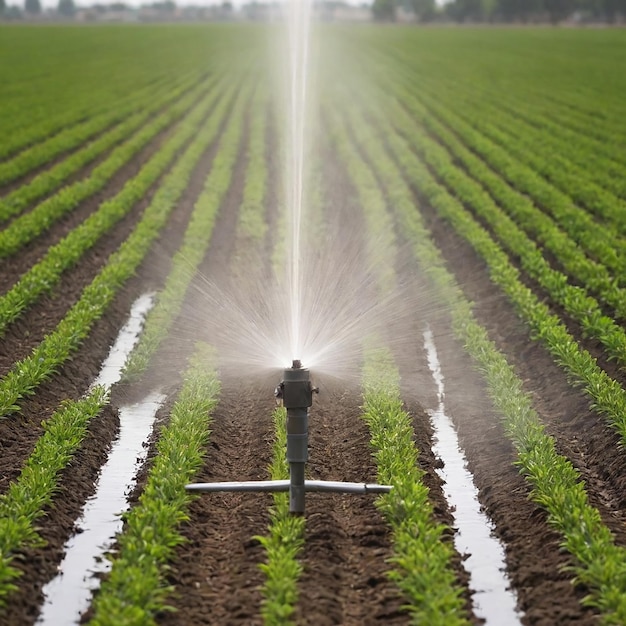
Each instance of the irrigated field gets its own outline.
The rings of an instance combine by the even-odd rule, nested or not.
[[[16,626],[41,623],[144,624],[481,624],[626,624],[626,90],[626,33],[621,30],[350,28],[318,26],[313,42],[314,73],[308,93],[311,134],[307,162],[302,324],[316,326],[322,341],[356,331],[362,345],[336,349],[338,367],[310,369],[321,390],[310,412],[310,478],[392,484],[385,497],[308,494],[306,517],[289,516],[285,494],[215,494],[190,497],[183,487],[190,482],[286,478],[285,415],[272,394],[285,364],[265,362],[255,346],[277,344],[285,321],[275,316],[276,288],[288,260],[289,174],[283,76],[272,50],[279,29],[259,26],[0,27],[0,622]],[[112,563],[94,597],[82,574],[93,567],[85,552],[70,566],[61,561],[78,526],[89,537],[87,514],[118,441],[149,406],[157,413],[146,440],[132,433],[131,478],[113,478],[113,492],[131,503],[107,556]],[[480,532],[451,494],[456,470],[443,449],[439,418],[450,417],[481,505],[503,547],[505,572],[484,586],[469,535]],[[97,375],[138,300],[145,306],[120,372],[107,381]],[[71,569],[86,595],[73,588],[52,602],[59,569],[67,582]],[[126,510],[105,498],[102,520]],[[500,583],[511,588],[507,601],[489,591]]]

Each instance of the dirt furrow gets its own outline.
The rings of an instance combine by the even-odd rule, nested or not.
[[[264,577],[258,566],[264,559],[264,551],[254,536],[265,533],[269,520],[268,510],[272,499],[268,494],[204,494],[197,498],[190,507],[190,521],[181,529],[187,541],[178,549],[168,577],[168,583],[176,587],[169,601],[177,611],[159,616],[158,623],[182,625],[191,624],[260,624],[259,613],[261,601],[260,587]],[[272,422],[271,413],[274,402],[272,391],[276,381],[259,379],[254,381],[224,381],[221,399],[214,416],[205,464],[197,478],[199,482],[267,479],[267,468],[270,462]]]
[[[208,147],[198,163],[191,177],[190,183],[177,205],[161,235],[138,269],[136,277],[132,278],[118,294],[108,309],[106,315],[95,323],[89,336],[71,360],[67,362],[51,380],[41,385],[33,397],[24,401],[21,413],[0,422],[0,492],[19,474],[23,461],[30,452],[41,431],[40,423],[55,410],[62,399],[79,397],[95,377],[119,330],[126,320],[133,302],[141,294],[156,288],[161,285],[169,269],[171,256],[181,240],[194,204],[201,190],[217,149],[218,140]],[[97,272],[117,245],[127,236],[135,220],[124,221],[125,230],[117,229],[116,242],[105,238],[99,245],[104,246],[97,256],[91,256],[90,266],[82,270],[88,277]],[[42,332],[29,315],[31,324],[22,326],[24,341],[31,335],[42,336]],[[62,292],[58,292],[58,308],[65,310],[71,303],[63,303]],[[125,398],[125,390],[115,392],[121,403]],[[136,210],[139,216],[144,207],[145,200]],[[3,351],[2,358],[10,359],[11,354]],[[19,342],[19,334],[15,333],[14,340]],[[3,338],[2,345],[8,345]],[[74,271],[81,273],[80,267]]]
[[[595,624],[597,619],[593,611],[582,607],[580,603],[585,594],[585,588],[575,588],[568,573],[562,569],[572,561],[560,548],[560,536],[548,527],[545,512],[528,500],[529,487],[513,466],[516,457],[490,401],[485,386],[470,359],[453,336],[447,314],[431,320],[445,381],[446,413],[453,419],[477,486],[481,503],[495,524],[495,533],[504,542],[508,572],[518,596],[519,607],[525,612],[523,623],[546,626],[557,623]],[[484,265],[446,223],[439,219],[423,200],[418,206],[426,218],[434,240],[469,298],[476,303],[475,314],[518,371],[535,400],[535,407],[549,428],[557,421],[588,406],[570,387],[558,383],[564,378],[539,345],[531,341],[526,331],[498,290],[489,280]]]
[[[176,120],[155,135],[129,162],[116,172],[100,191],[91,196],[51,225],[48,229],[35,239],[31,241],[16,254],[2,261],[2,272],[0,276],[0,290],[3,294],[19,279],[22,274],[46,254],[49,248],[56,244],[94,212],[104,202],[120,192],[129,179],[133,178],[149,160],[157,152],[179,124],[180,120]],[[189,110],[198,103],[207,94],[204,90],[194,101]]]
[[[397,588],[386,576],[390,566],[386,561],[392,554],[390,528],[375,507],[375,495],[309,494],[307,498],[306,540],[302,558],[304,570],[299,587],[298,622],[323,626],[327,624],[362,625],[380,623],[409,624],[409,615],[401,610],[403,599]],[[358,390],[328,378],[315,381],[320,384],[321,392],[314,400],[310,418],[310,460],[308,466],[310,477],[314,479],[356,482],[376,482],[376,472],[369,445],[369,431],[360,417],[360,397]]]
[[[179,246],[195,202],[202,188],[218,146],[216,141],[208,147],[195,168],[189,184],[156,244],[141,264],[137,274],[120,292],[109,308],[105,317],[97,322],[88,338],[72,361],[68,362],[50,382],[43,385],[33,399],[27,401],[20,416],[0,422],[1,435],[0,474],[2,491],[18,474],[23,462],[41,433],[40,420],[50,415],[63,397],[78,397],[93,379],[121,327],[127,318],[132,303],[141,294],[161,286],[169,269],[171,256]],[[17,626],[32,624],[42,602],[41,589],[56,573],[56,568],[62,557],[62,548],[71,534],[74,523],[86,499],[93,493],[99,470],[106,459],[110,445],[118,431],[117,410],[112,407],[126,402],[127,391],[118,385],[113,398],[113,406],[107,407],[103,414],[91,423],[86,438],[67,471],[61,474],[60,488],[53,505],[45,511],[45,523],[41,523],[41,535],[47,543],[44,547],[25,551],[18,563],[24,574],[18,581],[19,589],[11,599],[9,619]],[[171,406],[171,395],[164,406]],[[162,418],[166,408],[157,415]]]
[[[618,435],[590,408],[591,398],[569,384],[564,370],[555,364],[551,356],[539,342],[532,339],[527,328],[517,317],[512,307],[496,285],[489,280],[488,271],[484,263],[467,243],[456,235],[448,224],[432,214],[428,217],[437,242],[442,241],[442,247],[469,299],[477,303],[475,310],[477,317],[489,330],[492,337],[508,356],[533,396],[535,407],[546,424],[549,433],[556,438],[558,451],[568,457],[579,470],[588,486],[589,496],[593,505],[598,507],[605,521],[622,545],[626,540],[624,529],[625,517],[622,511],[625,502],[624,489],[626,485],[626,457],[620,447]],[[426,202],[421,202],[427,215],[429,210]],[[456,246],[459,252],[449,256]]]

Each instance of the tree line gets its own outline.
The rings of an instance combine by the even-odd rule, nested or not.
[[[514,23],[547,22],[557,23],[575,16],[580,21],[601,21],[613,23],[621,19],[626,19],[626,0],[452,0],[440,7],[435,0],[374,0],[372,8],[375,19],[384,21],[395,19],[397,10],[401,7],[414,13],[420,21],[429,21],[445,19],[460,22],[507,22]]]

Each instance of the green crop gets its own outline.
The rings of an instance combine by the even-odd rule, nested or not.
[[[194,211],[187,227],[182,245],[174,257],[173,266],[162,291],[158,294],[156,304],[147,317],[143,334],[125,364],[123,378],[129,380],[136,378],[143,372],[150,358],[158,348],[180,308],[194,273],[200,263],[209,244],[215,221],[220,205],[229,188],[242,134],[242,115],[251,87],[246,85],[238,95],[227,127],[220,139],[220,148],[216,155],[203,189],[194,206]]]
[[[192,497],[183,487],[191,481],[201,466],[205,449],[209,437],[210,416],[218,401],[220,386],[214,367],[215,355],[207,346],[201,346],[196,352],[184,376],[183,386],[173,407],[167,426],[162,429],[157,446],[157,454],[138,504],[124,515],[124,529],[118,540],[116,555],[111,557],[112,568],[93,604],[94,615],[89,623],[98,626],[110,625],[153,624],[157,613],[168,610],[166,599],[171,589],[166,583],[167,562],[183,539],[178,527],[188,519],[187,509]]]
[[[305,520],[304,516],[294,516],[289,513],[289,497],[287,493],[277,493],[273,495],[274,504],[270,513],[270,522],[267,535],[257,537],[266,551],[266,562],[259,566],[267,578],[261,590],[263,597],[261,612],[264,623],[269,626],[293,624],[292,617],[298,597],[297,584],[303,569],[297,558],[304,544]],[[286,458],[286,409],[280,408],[274,411],[273,418],[275,435],[272,462],[269,469],[271,480],[280,480],[289,478],[289,468]]]
[[[163,170],[174,156],[195,133],[195,138],[164,180],[134,231],[110,258],[108,262],[91,284],[86,287],[80,299],[70,310],[54,331],[38,345],[30,356],[15,364],[6,376],[0,382],[0,417],[19,411],[19,400],[25,396],[34,393],[35,388],[50,376],[78,347],[88,334],[93,324],[104,312],[118,290],[133,273],[164,225],[177,200],[185,189],[194,166],[212,138],[226,106],[218,107],[214,113],[213,122],[197,133],[196,126],[210,108],[210,101],[199,104],[162,151],[144,167],[138,176],[143,177],[143,184],[149,185]],[[75,247],[83,247],[86,243],[74,233],[81,232],[76,230],[64,241],[70,241],[72,245],[69,249],[61,248],[53,249],[47,257],[52,265],[46,268],[39,280],[45,282],[47,272],[54,272],[57,255],[77,254]],[[126,187],[121,200],[109,202],[109,210],[114,213],[123,211],[128,202],[133,202],[141,186],[131,182]],[[99,222],[97,218],[93,220],[93,228],[97,229]]]
[[[56,492],[60,473],[70,462],[84,437],[89,423],[101,410],[109,398],[103,387],[97,387],[82,400],[64,402],[43,425],[44,431],[18,477],[9,487],[7,492],[0,496],[0,607],[6,603],[7,596],[16,588],[14,582],[21,574],[21,570],[11,565],[18,550],[42,545],[43,541],[37,531],[36,521],[44,515],[44,507],[50,505]]]
[[[393,555],[391,562],[395,568],[389,573],[408,600],[406,608],[411,613],[414,624],[468,624],[461,587],[456,580],[451,564],[454,548],[451,542],[444,540],[445,525],[435,522],[432,505],[429,501],[429,491],[423,481],[424,472],[418,466],[418,452],[414,444],[411,417],[403,408],[399,392],[399,376],[388,351],[373,346],[366,351],[363,378],[364,418],[371,432],[371,441],[378,470],[377,475],[379,483],[392,485],[392,491],[379,499],[377,504],[392,527],[393,537]]]

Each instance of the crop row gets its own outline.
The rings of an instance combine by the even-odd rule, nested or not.
[[[264,205],[267,189],[268,170],[266,160],[266,126],[268,111],[268,94],[263,84],[258,87],[260,92],[255,103],[251,106],[249,140],[247,151],[248,166],[244,184],[243,201],[239,211],[238,224],[238,229],[244,237],[257,242],[261,241],[265,236],[268,228],[264,213]]]
[[[36,521],[44,515],[44,507],[50,505],[58,484],[59,474],[66,466],[83,440],[90,422],[102,409],[109,398],[102,387],[96,387],[85,397],[77,401],[65,401],[44,424],[44,431],[18,477],[0,497],[0,608],[6,603],[7,596],[16,588],[14,582],[20,575],[21,570],[12,565],[17,551],[41,544],[42,540],[37,531]]]
[[[626,434],[626,423],[623,418],[626,407],[626,394],[621,386],[601,369],[587,351],[581,349],[568,332],[563,323],[520,284],[517,271],[489,236],[466,215],[462,219],[459,207],[454,214],[466,224],[466,228],[474,232],[471,236],[472,244],[486,259],[492,268],[492,279],[504,288],[508,284],[508,294],[538,337],[543,339],[556,361],[564,366],[571,378],[581,385],[594,401],[594,409],[607,416],[609,422],[624,438]],[[549,286],[555,298],[568,308],[574,317],[584,321],[585,332],[602,340],[612,358],[623,359],[624,332],[610,318],[603,316],[597,304],[580,290],[567,285],[565,277],[552,272],[538,254],[525,264]],[[436,188],[428,172],[406,148],[398,148],[401,144],[395,140],[397,158],[412,165],[407,170],[407,175],[421,192],[428,195],[428,189],[436,197]],[[533,253],[528,249],[523,249],[529,244],[518,231],[516,247],[517,253],[528,258]],[[487,196],[473,197],[472,204],[477,209],[484,210],[490,205]],[[469,202],[468,196],[458,189],[458,181],[454,187],[455,193]],[[506,227],[500,234],[508,239],[515,236],[514,231],[506,232]],[[413,137],[414,145],[419,146],[423,136],[419,138]],[[452,211],[452,203],[443,203],[447,211]],[[449,176],[453,166],[446,165]],[[466,229],[464,237],[471,238]],[[447,213],[448,219],[452,219],[452,213]],[[409,119],[406,115],[405,129]],[[497,278],[498,273],[502,273],[501,279]],[[437,203],[429,198],[435,207]],[[511,276],[516,276],[514,283]]]
[[[395,124],[405,133],[407,140],[423,157],[438,178],[468,207],[472,207],[477,215],[487,223],[503,244],[515,257],[519,258],[522,269],[549,293],[553,302],[560,304],[569,315],[580,324],[584,335],[598,339],[605,348],[609,359],[613,359],[622,365],[626,363],[626,335],[620,326],[603,314],[596,300],[589,296],[583,288],[568,284],[567,277],[561,273],[552,269],[540,250],[494,202],[481,186],[455,166],[446,151],[420,131],[400,106],[393,109]],[[626,301],[623,296],[623,290],[616,288],[606,276],[612,292],[620,296],[616,302],[623,317]],[[422,179],[426,176],[421,167],[422,175],[414,166],[412,175]],[[591,269],[584,258],[579,259],[579,266],[583,266],[590,273]]]
[[[498,245],[494,243],[486,231],[471,218],[458,200],[449,195],[446,189],[434,180],[424,165],[416,158],[408,144],[389,128],[389,144],[399,162],[403,164],[404,173],[439,213],[447,219],[487,262],[492,280],[503,289],[523,318],[539,339],[543,340],[556,361],[565,368],[571,378],[581,385],[593,400],[595,410],[606,416],[609,422],[620,434],[622,438],[626,438],[626,394],[621,386],[601,369],[587,351],[582,349],[572,337],[561,320],[526,287],[521,283],[518,271]]]
[[[491,122],[498,125],[500,130],[510,134],[515,141],[514,146],[532,144],[536,151],[538,146],[544,152],[549,151],[550,157],[563,173],[574,166],[574,171],[584,179],[592,180],[599,186],[602,194],[606,190],[623,199],[626,193],[623,177],[626,171],[626,162],[618,162],[617,155],[605,155],[607,144],[587,139],[539,116],[524,116],[525,111],[515,113],[512,105],[506,106],[506,102],[500,100],[498,108],[491,104],[484,105],[482,112],[490,116]],[[581,189],[581,201],[585,202],[590,189]],[[590,199],[592,209],[595,200],[592,195]],[[575,181],[576,187],[580,187],[583,182]],[[550,179],[550,171],[546,171],[546,177]],[[566,193],[570,191],[568,187],[562,188]],[[510,138],[506,145],[510,145]]]
[[[417,261],[436,285],[452,310],[456,332],[467,345],[473,357],[485,367],[489,366],[487,382],[498,408],[502,411],[506,428],[518,450],[520,466],[532,485],[532,498],[549,512],[551,521],[563,535],[564,545],[578,560],[577,577],[594,589],[586,601],[603,610],[605,623],[617,623],[623,618],[625,598],[620,590],[623,583],[622,565],[623,549],[616,547],[609,531],[602,523],[598,511],[589,505],[584,487],[571,463],[555,451],[554,440],[546,436],[536,414],[532,411],[530,398],[522,390],[522,383],[489,339],[486,331],[475,322],[468,303],[445,266],[438,250],[433,244],[414,203],[413,196],[397,168],[385,153],[381,139],[393,136],[395,132],[382,116],[375,116],[382,132],[375,137],[352,107],[348,123],[359,140],[361,147],[378,173],[405,234],[411,243]],[[438,197],[441,203],[455,202],[441,186],[434,184],[422,190],[433,203]]]
[[[519,128],[517,133],[513,132],[520,123],[490,106],[484,109],[475,105],[459,107],[460,114],[474,129],[501,146],[505,146],[512,157],[531,168],[551,184],[569,197],[577,205],[586,209],[608,223],[616,232],[621,232],[624,227],[622,216],[626,205],[625,201],[609,191],[606,184],[602,186],[590,179],[593,175],[594,165],[584,153],[582,157],[586,166],[581,167],[572,163],[571,156],[578,151],[577,144],[567,146],[560,143],[546,151],[541,144],[541,136],[537,136],[531,129]],[[613,185],[610,178],[608,182],[609,189]],[[620,176],[625,175],[622,169]],[[461,104],[466,102],[461,98]]]
[[[32,180],[0,198],[0,223],[4,222],[17,215],[31,204],[49,194],[62,185],[67,178],[91,163],[108,150],[125,139],[139,128],[153,115],[162,108],[175,101],[187,90],[195,84],[195,76],[184,81],[177,87],[168,91],[164,94],[153,94],[140,104],[136,112],[131,111],[126,119],[55,165],[35,176]]]
[[[3,142],[0,151],[0,159],[4,159],[2,164],[21,161],[28,162],[30,154],[35,154],[39,151],[45,152],[50,149],[45,147],[53,138],[52,145],[59,141],[63,144],[63,139],[59,140],[53,139],[60,135],[69,135],[88,124],[89,118],[94,115],[104,117],[112,105],[111,101],[104,101],[95,106],[95,110],[91,109],[79,98],[72,107],[56,118],[43,119],[40,124],[33,124],[34,120],[30,110],[26,107],[23,108],[20,115],[12,115],[7,111],[6,118],[12,120],[15,125],[15,130],[10,140]],[[7,173],[16,166],[7,167]],[[136,91],[132,92],[131,99],[136,96]],[[10,97],[6,102],[11,102]]]
[[[209,245],[216,217],[221,203],[230,185],[243,131],[244,111],[250,95],[250,82],[246,80],[233,106],[227,126],[220,140],[217,152],[201,192],[195,204],[193,213],[185,233],[182,245],[173,258],[172,267],[163,289],[158,295],[156,304],[147,317],[143,334],[128,359],[124,369],[123,378],[127,380],[136,379],[143,371],[163,340],[182,305],[186,292]]]
[[[7,523],[0,527],[0,555],[2,566],[0,573],[0,597],[6,596],[13,588],[11,581],[19,572],[10,566],[14,550],[35,543],[38,539],[32,523],[42,514],[43,506],[50,503],[55,490],[58,474],[69,462],[83,440],[89,421],[101,409],[107,398],[102,388],[96,388],[84,400],[64,402],[51,419],[44,423],[44,432],[27,462],[19,480],[10,486],[8,495],[4,497],[2,505]],[[85,292],[73,310],[82,309],[84,316],[75,318],[87,326],[65,333],[59,327],[54,333],[60,341],[65,336],[85,335],[94,316],[100,316],[118,288],[132,273],[165,223],[169,214],[187,185],[192,170],[209,143],[213,141],[230,102],[225,96],[207,124],[198,131],[197,126],[203,115],[193,115],[186,121],[187,131],[198,133],[158,190],[139,225]],[[188,440],[179,441],[180,433],[173,437],[175,450],[167,443],[162,444],[170,456],[164,467],[168,467],[173,455],[187,450],[185,459],[190,459]],[[206,428],[197,426],[195,431],[183,407],[184,419],[176,428],[191,435]],[[195,417],[206,420],[206,414],[202,414],[202,404]],[[201,365],[206,368],[208,364],[205,357]],[[215,389],[214,379],[209,386]],[[198,389],[198,382],[191,381]],[[201,438],[196,445],[201,446]]]
[[[461,142],[450,130],[431,119],[428,124],[438,139],[468,174],[482,185],[508,214],[543,246],[551,252],[565,270],[575,279],[597,294],[602,303],[611,307],[617,316],[622,317],[626,316],[626,291],[617,285],[610,272],[601,264],[586,256],[579,246],[562,231],[551,218],[535,206],[530,199],[513,188]],[[415,119],[421,119],[425,111],[407,94],[403,96],[402,103]],[[427,141],[425,134],[415,127],[412,132],[419,133],[419,142],[414,133],[412,144],[419,152],[422,141]]]
[[[436,76],[439,84],[456,83],[461,93],[475,93],[482,99],[496,101],[503,97],[524,104],[523,108],[539,109],[543,114],[550,113],[559,124],[576,124],[575,130],[598,138],[614,148],[626,138],[626,129],[621,112],[620,91],[621,81],[614,72],[619,72],[619,51],[623,44],[620,34],[613,37],[591,35],[575,36],[568,40],[568,35],[562,34],[536,38],[537,33],[508,37],[503,32],[491,34],[488,38],[477,32],[460,35],[415,37],[405,32],[404,45],[399,45],[396,37],[386,37],[384,42],[385,52],[420,75],[418,82]],[[382,48],[382,37],[376,37],[376,43]]]
[[[199,346],[183,377],[183,386],[171,411],[167,425],[161,431],[156,448],[156,456],[138,503],[124,517],[124,531],[118,537],[118,548],[111,560],[111,570],[93,603],[93,616],[89,623],[94,625],[153,624],[157,613],[167,609],[166,599],[170,589],[166,583],[167,562],[183,539],[179,531],[180,524],[188,519],[187,509],[192,496],[185,491],[184,486],[191,481],[200,468],[209,436],[210,416],[217,403],[220,387],[215,370],[215,358],[208,346]]]
[[[523,108],[519,108],[519,100],[508,92],[488,93],[476,88],[474,77],[465,75],[461,80],[440,77],[435,81],[425,75],[420,82],[426,89],[444,102],[455,101],[456,109],[482,126],[489,120],[488,126],[497,125],[503,133],[515,135],[522,142],[532,142],[532,155],[521,155],[530,158],[538,151],[550,150],[550,154],[564,171],[569,170],[570,162],[576,163],[583,178],[595,178],[615,189],[623,191],[625,187],[609,175],[623,173],[626,162],[623,152],[618,148],[618,144],[587,137],[580,129],[574,131],[567,127],[568,113],[565,107],[547,103],[544,97],[534,102],[526,100]],[[516,147],[518,143],[512,145],[508,142],[502,145]],[[614,130],[610,138],[616,139]],[[563,191],[568,192],[567,186]]]
[[[289,510],[289,493],[282,492],[273,494],[274,503],[270,513],[270,522],[267,535],[257,537],[266,551],[266,562],[260,565],[266,579],[261,589],[263,597],[261,612],[265,624],[290,624],[299,594],[297,584],[303,568],[297,558],[304,543],[305,517],[290,515]],[[287,436],[286,429],[286,410],[281,407],[273,411],[274,439],[272,460],[269,471],[271,481],[289,479],[289,467],[286,457]]]
[[[0,163],[0,187],[24,176],[33,170],[47,163],[59,155],[66,153],[88,141],[100,133],[109,129],[130,115],[140,110],[160,94],[152,88],[145,93],[134,94],[124,105],[115,107],[110,111],[98,115],[65,130],[44,141],[33,146],[21,152],[12,159]]]
[[[104,204],[109,221],[123,215],[144,193],[164,171],[178,153],[191,138],[195,137],[156,193],[135,229],[92,282],[83,292],[81,297],[55,329],[34,350],[32,355],[15,364],[5,378],[0,381],[0,415],[4,416],[19,410],[19,399],[34,392],[35,388],[52,374],[82,343],[96,319],[102,315],[120,287],[131,276],[165,223],[176,201],[185,189],[192,169],[214,134],[225,108],[225,103],[213,112],[211,123],[198,131],[198,126],[212,106],[212,97],[196,106],[173,135],[132,181],[128,182],[118,197]],[[88,233],[84,225],[74,230],[62,243],[50,250],[46,258],[50,266],[45,270],[55,276],[55,263],[68,264],[68,258],[77,257],[77,249],[85,248],[85,239]],[[95,236],[108,221],[97,215],[85,222]],[[49,278],[44,274],[41,280],[44,284]]]
[[[158,128],[162,128],[171,122],[171,117],[186,115],[185,123],[142,168],[135,178],[128,181],[117,195],[101,204],[98,209],[57,244],[49,248],[45,256],[21,277],[18,281],[0,300],[0,332],[4,332],[9,324],[13,321],[42,294],[52,289],[63,272],[74,265],[98,240],[129,212],[134,205],[146,192],[181,147],[191,137],[191,122],[201,120],[218,96],[216,88],[207,99],[195,104],[196,94],[192,93],[185,97],[174,110],[155,120],[141,135],[151,136]],[[43,227],[47,220],[55,217],[53,208],[44,204],[40,212],[36,210],[24,217],[25,222],[24,229],[28,232],[32,216],[32,226],[36,228]],[[133,140],[127,150],[122,147],[121,159],[126,159],[137,145]],[[71,192],[67,194],[71,204],[80,202],[82,194],[77,194],[76,201]],[[60,201],[59,211],[67,209],[66,203]],[[116,164],[117,159],[112,155],[112,162]],[[147,137],[141,136],[140,141],[146,141]],[[85,186],[93,184],[90,179]]]
[[[63,189],[37,206],[31,211],[16,219],[4,230],[0,234],[0,259],[15,253],[61,218],[104,187],[112,177],[136,156],[138,152],[157,136],[159,132],[164,131],[183,116],[187,111],[205,92],[205,85],[195,88],[157,116],[117,148],[85,178]],[[185,90],[177,90],[176,95],[180,96]]]
[[[417,460],[418,452],[413,441],[413,431],[409,415],[402,409],[397,372],[387,352],[371,348],[365,358],[364,383],[364,418],[370,429],[375,455],[379,483],[393,485],[393,491],[380,499],[380,507],[392,528],[394,555],[392,559],[395,569],[391,574],[408,601],[408,608],[417,623],[442,624],[467,624],[460,585],[456,581],[451,561],[454,550],[452,545],[442,540],[444,526],[434,521],[432,508]],[[380,241],[379,234],[387,231],[389,238],[394,236],[385,200],[376,177],[350,142],[345,121],[331,114],[338,108],[324,106],[325,113],[330,115],[328,124],[337,153],[343,162],[360,201],[374,245]],[[386,247],[385,260],[377,280],[381,293],[385,293],[391,279],[395,283],[393,261],[397,248],[393,240],[385,238]],[[374,259],[381,260],[380,251],[374,251]]]
[[[445,525],[434,522],[433,507],[429,500],[429,491],[423,482],[424,471],[419,468],[418,453],[413,438],[413,430],[409,414],[404,410],[399,390],[399,376],[388,351],[371,347],[365,354],[363,381],[364,394],[363,417],[369,427],[377,465],[377,478],[380,483],[392,485],[392,491],[382,496],[377,503],[392,529],[394,554],[391,559],[394,569],[389,573],[408,600],[407,608],[415,622],[435,625],[470,624],[465,612],[461,588],[450,565],[454,550],[453,543],[444,540]]]
[[[233,39],[218,28],[188,29],[183,25],[167,28],[131,26],[124,29],[106,26],[96,31],[63,26],[56,28],[33,29],[28,26],[15,28],[3,26],[1,36],[3,43],[3,62],[0,71],[0,82],[3,86],[3,114],[0,120],[0,159],[13,156],[20,150],[39,143],[67,128],[120,106],[143,90],[179,83],[178,78],[202,68],[219,68],[239,54]],[[259,37],[255,32],[249,32],[250,42]]]
[[[438,118],[457,133],[464,143],[482,157],[488,165],[497,172],[516,189],[530,197],[542,209],[549,212],[561,228],[593,258],[607,267],[614,275],[621,285],[626,285],[621,277],[626,266],[626,242],[616,234],[597,222],[585,211],[574,205],[569,197],[553,187],[530,168],[516,161],[501,147],[494,144],[466,125],[453,113],[442,107],[434,110],[435,102],[429,101],[429,114],[425,116],[424,123],[430,127],[430,119]]]

